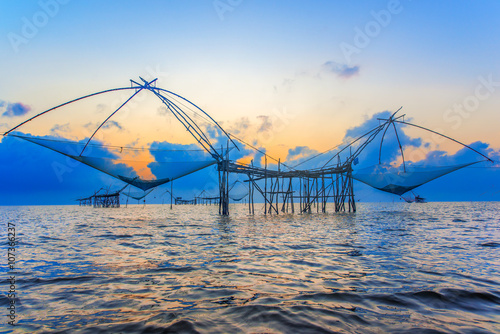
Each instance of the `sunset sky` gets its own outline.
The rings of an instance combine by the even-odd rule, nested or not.
[[[217,120],[225,129],[262,148],[282,161],[293,159],[293,152],[320,152],[341,143],[348,130],[361,126],[379,112],[398,110],[415,123],[442,132],[467,144],[480,141],[477,146],[497,158],[500,147],[500,26],[498,22],[500,3],[496,1],[298,1],[228,0],[127,1],[63,0],[16,1],[0,1],[0,131],[4,132],[35,114],[72,99],[105,89],[130,86],[130,80],[159,78],[157,85],[189,99]],[[85,166],[76,166],[61,179],[51,166],[66,159],[51,151],[13,138],[2,138],[0,145],[0,204],[63,204],[113,181],[116,187],[123,184]],[[188,144],[181,136],[174,138],[176,122],[161,112],[161,104],[148,97],[116,118],[117,126],[100,139],[109,144],[126,145],[148,145],[155,141]],[[20,132],[83,140],[85,125],[99,124],[123,97],[118,94],[107,99],[90,101],[35,120]],[[500,179],[495,168],[467,168],[423,189],[424,195],[435,200],[500,200]],[[404,129],[408,138],[421,138],[424,151],[439,150],[454,154],[462,147],[436,140],[430,134]],[[361,200],[377,200],[379,193],[359,185]],[[194,175],[182,187],[202,189]],[[391,198],[380,194],[383,201]]]

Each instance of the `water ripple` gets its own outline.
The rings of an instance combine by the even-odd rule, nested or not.
[[[383,203],[359,205],[358,213],[247,216],[248,209],[240,205],[231,206],[231,217],[218,217],[216,206],[182,206],[169,210],[166,205],[134,206],[110,210],[75,207],[2,207],[0,213],[2,221],[15,221],[19,236],[17,280],[19,325],[16,329],[21,332],[52,333],[327,333],[498,333],[500,326],[500,264],[499,249],[500,221],[497,217],[500,203],[428,203],[424,205]],[[4,308],[10,303],[6,295],[0,294],[0,306]],[[9,244],[2,242],[1,247],[5,250]]]

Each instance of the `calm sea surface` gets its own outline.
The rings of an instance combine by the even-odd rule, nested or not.
[[[244,205],[231,206],[231,217],[219,217],[216,206],[178,206],[170,210],[168,205],[129,206],[118,209],[100,209],[72,206],[25,207],[0,207],[2,256],[1,331],[9,333],[14,329],[7,324],[9,276],[7,265],[7,222],[15,223],[18,240],[16,260],[16,332],[99,333],[354,333],[500,333],[500,203],[429,203],[423,204],[386,203],[382,204],[360,204],[357,213],[265,216],[260,214],[249,216]]]

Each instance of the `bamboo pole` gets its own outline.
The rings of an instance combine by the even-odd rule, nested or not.
[[[315,202],[317,203],[315,203],[317,211],[318,213],[319,211],[319,200],[318,183],[318,178],[315,178],[316,188],[316,195]]]
[[[265,172],[264,179],[265,177],[264,194],[264,213],[267,214],[267,155],[265,155]]]
[[[276,214],[279,214],[279,196],[280,184],[279,179],[281,166],[280,157],[278,160],[278,173],[276,179],[276,204],[275,208]]]
[[[324,175],[322,175],[322,212],[325,213],[326,211],[326,207],[325,192],[325,188]]]
[[[251,193],[252,209],[252,214],[254,214],[254,192],[255,188],[253,184],[253,183],[252,181]],[[253,158],[251,162],[252,168],[253,166]]]
[[[302,177],[300,177],[299,180],[299,208],[301,213],[303,212],[302,197]]]
[[[251,214],[251,181],[250,183],[251,176],[249,172],[248,175],[248,179],[249,177],[248,184],[248,204],[249,214]],[[251,164],[253,165],[253,160],[251,160]]]

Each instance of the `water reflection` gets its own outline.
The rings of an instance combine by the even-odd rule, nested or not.
[[[475,203],[410,205],[398,204],[361,204],[357,213],[248,216],[245,206],[233,206],[230,217],[217,216],[217,206],[179,207],[170,210],[163,206],[136,206],[115,210],[69,207],[2,208],[0,213],[3,220],[18,220],[20,239],[19,257],[20,329],[29,332],[47,332],[63,330],[130,332],[158,331],[163,330],[206,333],[215,332],[389,332],[434,330],[448,332],[465,332],[479,329],[492,332],[499,328],[500,300],[499,222],[497,215],[499,203]]]

